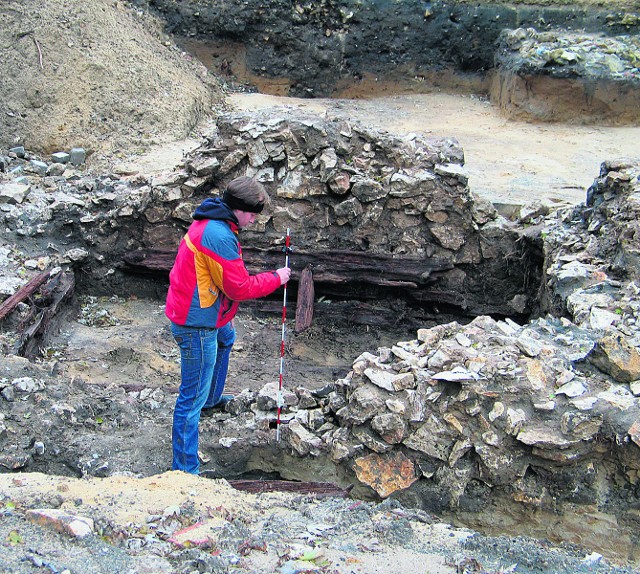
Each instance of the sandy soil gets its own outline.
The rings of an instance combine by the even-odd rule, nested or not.
[[[181,523],[194,525],[191,531],[186,528],[172,536],[188,550],[191,540],[222,540],[225,532],[238,524],[255,548],[249,545],[237,567],[223,571],[258,574],[270,574],[274,572],[322,572],[328,574],[403,574],[422,571],[426,567],[431,574],[451,574],[462,571],[455,566],[455,555],[460,553],[460,543],[474,533],[438,523],[427,524],[414,521],[405,533],[406,543],[400,544],[390,536],[388,541],[380,540],[374,529],[388,528],[391,536],[408,528],[402,512],[394,515],[391,508],[375,510],[368,505],[346,500],[318,500],[281,493],[252,494],[235,490],[225,481],[211,481],[176,471],[140,479],[122,476],[105,479],[74,479],[25,473],[8,484],[0,486],[2,493],[18,507],[30,505],[32,500],[55,501],[58,509],[71,515],[95,516],[96,509],[110,508],[109,527],[120,533],[119,537],[143,540],[151,517],[162,518],[160,528],[171,528]],[[47,537],[38,537],[38,530],[29,526],[6,532],[5,527],[14,524],[10,516],[0,527],[7,540],[23,539],[30,546],[31,556],[37,556],[55,572],[56,565],[68,566],[70,573],[83,571],[85,566],[95,573],[118,572],[137,573],[182,572],[186,570],[167,570],[168,562],[142,558],[145,552],[133,553],[134,564],[105,544],[94,540],[69,547],[64,555],[57,555],[47,543]],[[16,561],[9,550],[0,548],[0,566],[3,572],[25,573],[37,571],[28,560]],[[318,557],[295,563],[295,557],[305,552]],[[154,555],[147,535],[148,555]],[[288,568],[283,563],[293,562]]]
[[[0,70],[3,112],[0,116],[0,144],[8,147],[22,143],[30,151],[46,154],[81,146],[96,160],[105,156],[124,156],[147,149],[151,146],[186,137],[194,126],[205,117],[220,95],[213,76],[207,75],[203,65],[173,45],[163,31],[161,22],[141,10],[133,10],[124,2],[105,0],[82,2],[63,0],[38,0],[27,2],[6,0],[0,3],[0,44],[3,48]]]

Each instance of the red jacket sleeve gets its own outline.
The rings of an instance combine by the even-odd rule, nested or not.
[[[242,259],[240,246],[234,234],[227,228],[223,228],[226,233],[218,233],[209,235],[205,234],[203,238],[202,252],[207,256],[209,272],[216,286],[230,299],[234,301],[241,301],[263,297],[273,293],[280,285],[280,277],[273,271],[250,275],[247,270]],[[207,231],[215,226],[207,225]]]
[[[265,272],[254,275],[250,275],[246,269],[242,258],[231,261],[225,261],[223,265],[222,284],[220,287],[227,297],[235,301],[242,301],[266,296],[274,292],[281,285],[279,276],[274,272]]]

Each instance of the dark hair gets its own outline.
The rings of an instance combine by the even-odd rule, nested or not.
[[[234,179],[227,185],[222,198],[225,203],[232,209],[255,213],[260,213],[269,202],[269,197],[263,185],[253,178],[246,176],[241,176]]]

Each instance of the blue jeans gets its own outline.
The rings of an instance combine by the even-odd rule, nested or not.
[[[198,425],[202,408],[213,406],[219,401],[223,393],[228,370],[229,357],[235,338],[235,331],[231,324],[215,329],[184,327],[172,323],[171,327],[174,338],[180,349],[181,355],[181,382],[173,416],[172,440],[173,456],[172,470],[180,470],[194,474],[199,474],[198,441]]]

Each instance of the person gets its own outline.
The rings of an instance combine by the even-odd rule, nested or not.
[[[199,475],[200,464],[198,453],[198,426],[202,409],[218,408],[225,405],[232,397],[223,394],[228,369],[229,357],[235,338],[233,319],[241,301],[267,296],[286,283],[290,277],[290,269],[286,267],[250,276],[244,265],[237,232],[254,222],[270,199],[261,183],[249,177],[243,176],[231,180],[221,197],[206,198],[195,211],[193,221],[181,242],[169,278],[169,288],[166,300],[165,313],[171,323],[172,334],[180,349],[181,361],[181,382],[174,410],[172,431],[173,469]]]

